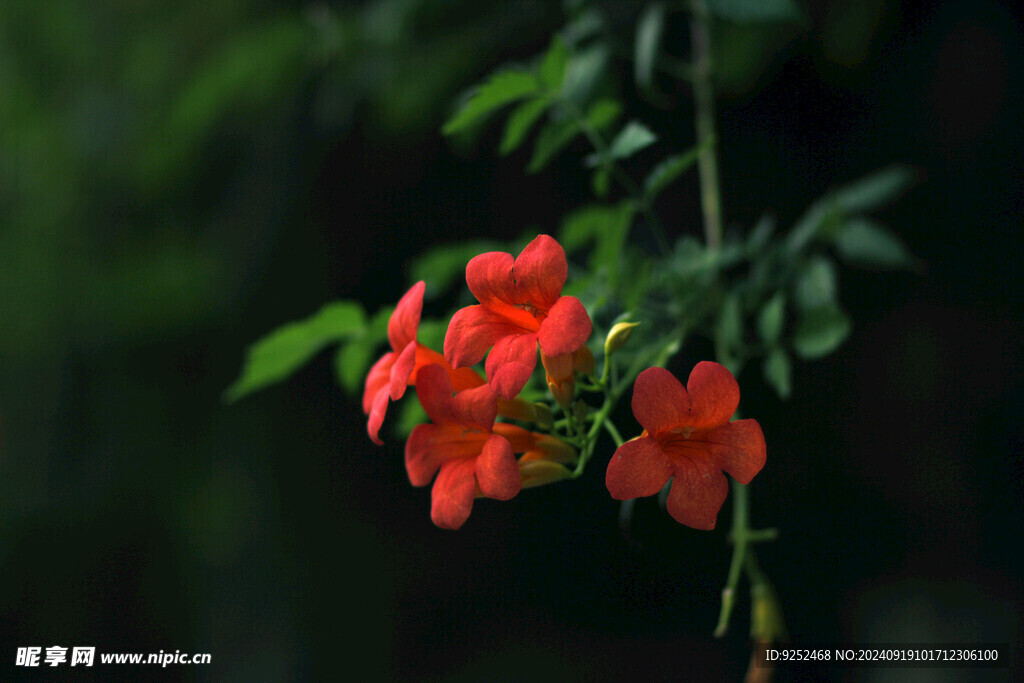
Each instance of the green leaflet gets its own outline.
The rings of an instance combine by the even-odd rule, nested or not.
[[[882,226],[868,219],[856,218],[847,221],[836,236],[836,250],[847,262],[868,266],[888,268],[916,267],[917,261],[900,241]]]
[[[536,76],[532,72],[516,69],[508,69],[495,73],[476,90],[442,129],[443,134],[449,135],[470,127],[494,111],[506,105],[539,92],[539,84]]]
[[[224,400],[233,402],[246,395],[282,380],[306,363],[327,345],[362,333],[366,326],[365,313],[360,302],[340,301],[325,305],[319,312],[304,320],[289,323],[273,331],[252,345],[248,350],[241,377],[225,391]]]
[[[807,360],[823,357],[834,350],[844,341],[851,331],[851,323],[846,313],[837,304],[829,304],[816,309],[804,312],[798,321],[794,332],[793,347],[797,354]]]

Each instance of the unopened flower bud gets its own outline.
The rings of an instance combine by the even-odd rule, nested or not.
[[[606,338],[605,345],[605,351],[606,355],[610,355],[623,347],[631,336],[633,328],[640,324],[635,322],[621,322],[614,325],[609,332]]]
[[[586,402],[582,400],[577,400],[573,407],[573,413],[576,420],[581,423],[586,419],[589,409],[589,407]]]
[[[537,402],[533,404],[534,414],[535,415],[534,420],[538,426],[545,430],[552,430],[554,421],[552,413],[549,407],[546,403]]]
[[[756,584],[751,587],[751,637],[754,642],[763,643],[773,643],[786,639],[786,631],[778,598],[769,584]]]
[[[498,398],[498,414],[505,417],[526,422],[530,422],[535,420],[535,406],[527,401],[518,398],[509,400]]]
[[[574,353],[574,365],[575,371],[584,375],[593,375],[595,367],[595,363],[593,354],[587,346],[583,346]]]
[[[552,380],[548,380],[548,387],[552,395],[560,406],[567,409],[571,404],[574,394],[575,386],[573,380],[568,380],[561,383]]]
[[[564,466],[554,462],[543,460],[530,460],[525,462],[520,461],[518,465],[522,488],[530,488],[558,481],[567,478],[571,472]]]

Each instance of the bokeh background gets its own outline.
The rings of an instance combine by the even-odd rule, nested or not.
[[[481,500],[461,532],[438,531],[429,520],[429,490],[408,486],[399,438],[372,448],[358,402],[342,394],[325,352],[293,379],[229,406],[220,397],[239,372],[247,344],[337,298],[359,299],[371,310],[397,300],[409,283],[406,264],[427,246],[470,237],[514,238],[527,230],[549,232],[590,193],[578,144],[542,175],[524,176],[525,153],[496,158],[497,129],[468,145],[453,144],[438,133],[458,94],[500,63],[538,54],[566,19],[560,3],[398,0],[352,3],[241,0],[0,3],[0,677],[49,678],[54,672],[14,670],[16,646],[93,645],[105,652],[209,651],[213,665],[161,670],[162,680],[328,680],[347,673],[371,680],[736,680],[748,665],[746,595],[726,639],[711,638],[728,560],[728,504],[714,533],[682,529],[648,500],[637,505],[631,542],[621,536],[599,458],[580,481],[526,492],[507,504]],[[781,540],[760,550],[796,642],[1008,642],[1019,660],[1022,629],[1021,299],[1022,19],[1006,2],[803,1],[804,22],[719,28],[721,162],[727,220],[742,230],[769,208],[786,226],[827,189],[898,160],[919,169],[920,183],[880,216],[928,266],[919,273],[842,272],[840,298],[855,320],[853,336],[834,356],[796,367],[792,400],[779,402],[753,369],[740,376],[746,412],[764,425],[770,460],[752,489],[755,524],[780,527]],[[670,149],[685,149],[694,139],[686,91],[671,92],[679,108],[665,111],[637,96],[622,60],[623,97]],[[699,232],[699,195],[691,173],[662,206],[671,236]],[[1007,671],[902,670],[899,680],[1008,680]],[[597,3],[629,39],[637,8],[631,2]],[[683,350],[680,368],[710,355],[710,344],[697,339]],[[685,24],[668,37],[677,54],[685,54]],[[75,671],[74,680],[102,680],[111,670]],[[882,670],[859,670],[859,680],[887,680]]]

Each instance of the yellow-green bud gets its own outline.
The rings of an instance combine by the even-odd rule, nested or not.
[[[585,420],[589,410],[589,407],[586,402],[581,399],[576,401],[573,407],[573,413],[576,420],[581,423]]]
[[[549,407],[546,403],[538,402],[533,404],[535,419],[536,424],[543,429],[548,430],[552,430],[554,421],[552,413]]]
[[[605,345],[605,351],[606,355],[610,355],[624,346],[632,334],[632,329],[641,323],[634,322],[621,322],[614,325],[609,332],[606,338]]]

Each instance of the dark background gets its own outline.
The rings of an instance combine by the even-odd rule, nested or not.
[[[211,0],[178,3],[4,3],[0,13],[0,638],[5,674],[44,679],[55,672],[14,670],[17,646],[92,645],[100,652],[209,651],[213,665],[161,670],[163,680],[325,680],[349,672],[370,679],[491,680],[738,679],[748,663],[746,591],[726,639],[711,638],[729,557],[727,503],[714,533],[683,529],[648,499],[637,503],[632,544],[617,529],[618,506],[606,496],[600,455],[582,480],[525,492],[509,503],[479,500],[468,523],[457,533],[437,530],[429,520],[429,491],[408,485],[398,437],[373,448],[359,404],[336,387],[327,352],[291,380],[228,407],[220,396],[237,375],[248,343],[338,297],[362,300],[370,310],[396,301],[409,284],[405,265],[427,246],[463,238],[555,231],[561,216],[589,199],[580,141],[542,175],[523,175],[528,153],[496,158],[497,128],[470,145],[451,145],[438,131],[458,93],[502,62],[538,54],[565,19],[559,4],[392,1],[338,5]],[[919,274],[843,270],[840,298],[855,320],[852,337],[833,357],[796,367],[792,400],[779,402],[753,368],[741,374],[745,412],[764,426],[770,459],[752,488],[754,524],[780,527],[781,539],[759,551],[763,567],[777,586],[794,642],[1007,642],[1019,664],[1022,608],[1020,371],[1021,21],[1008,5],[985,0],[938,3],[834,0],[806,4],[803,23],[720,28],[720,153],[728,225],[746,230],[767,208],[786,226],[827,189],[898,160],[919,169],[920,184],[879,215],[928,266]],[[661,134],[660,154],[692,145],[692,122],[686,90],[669,91],[679,107],[663,110],[637,97],[625,61],[617,63],[629,109]],[[691,173],[659,205],[671,236],[700,233],[696,180]],[[680,374],[711,353],[708,342],[694,339],[677,361]],[[902,670],[898,679],[964,680],[968,671]],[[140,669],[74,671],[76,681],[138,676]],[[600,2],[631,36],[630,6]],[[685,23],[670,24],[669,48],[685,55]],[[978,679],[1006,680],[1006,668]]]

